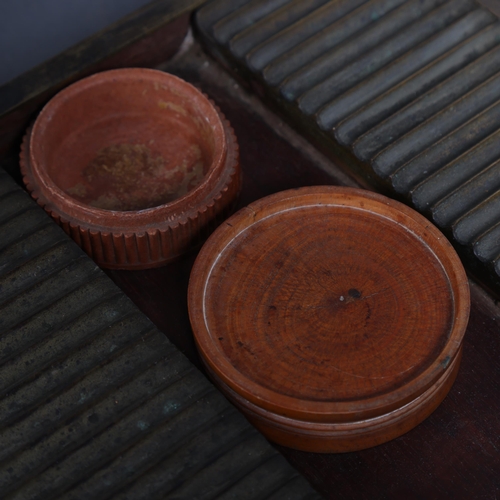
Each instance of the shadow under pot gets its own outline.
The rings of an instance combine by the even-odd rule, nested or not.
[[[24,138],[21,151],[21,168],[25,184],[33,197],[101,267],[119,269],[143,269],[161,266],[197,246],[230,214],[241,187],[238,144],[232,128],[220,111],[203,94],[190,84],[172,75],[156,70],[132,68],[103,72],[81,80],[58,93],[44,108]]]

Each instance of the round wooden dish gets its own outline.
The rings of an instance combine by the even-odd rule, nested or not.
[[[346,452],[376,445],[403,434],[425,419],[445,397],[457,374],[469,311],[469,292],[467,279],[459,258],[445,237],[425,218],[400,203],[366,191],[334,187],[309,187],[271,195],[241,210],[220,226],[204,245],[193,268],[189,288],[189,313],[197,345],[209,373],[223,392],[270,439],[283,445],[314,452]]]
[[[175,76],[156,70],[134,68],[103,72],[84,79],[64,89],[45,106],[24,139],[21,154],[21,167],[25,182],[32,195],[101,267],[139,269],[160,266],[202,242],[206,237],[229,213],[241,186],[238,146],[231,126],[217,108],[196,88]]]

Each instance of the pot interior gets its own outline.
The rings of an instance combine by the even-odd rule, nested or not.
[[[154,207],[168,203],[185,195],[201,183],[220,152],[223,130],[218,114],[206,98],[188,84],[174,77],[158,72],[144,71],[145,75],[137,77],[141,70],[133,70],[121,76],[115,71],[84,80],[62,92],[43,110],[33,132],[32,143],[32,159],[57,187],[77,201],[100,209],[122,211],[135,211]]]

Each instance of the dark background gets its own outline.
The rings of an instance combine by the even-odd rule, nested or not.
[[[0,86],[26,71],[63,51],[150,2],[150,0],[0,0]]]

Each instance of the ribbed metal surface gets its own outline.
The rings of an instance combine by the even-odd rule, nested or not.
[[[289,1],[274,2],[213,0],[198,11],[197,22],[202,35],[219,55],[265,84],[268,93],[291,118],[310,124],[312,136],[324,142],[333,141],[348,151],[380,185],[390,185],[393,191],[429,217],[459,245],[465,245],[464,255],[472,254],[471,265],[486,264],[483,269],[500,292],[500,169],[500,23],[498,18],[472,0],[370,0]],[[221,34],[220,27],[229,25],[231,29]],[[251,23],[246,20],[246,12],[252,12]]]
[[[0,497],[12,499],[126,499],[296,498],[317,498],[316,493],[185,358],[33,201],[4,173],[0,171]]]

